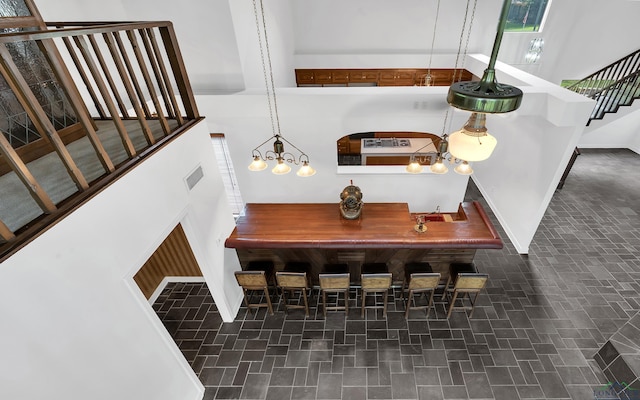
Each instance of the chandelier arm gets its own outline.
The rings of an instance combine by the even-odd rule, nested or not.
[[[275,135],[271,137],[270,137],[266,140],[261,143],[254,148],[254,151],[257,150],[271,140],[275,138],[277,139],[278,137],[279,136]]]
[[[423,149],[433,144],[435,147],[435,144],[432,139],[428,139],[430,140],[430,142],[421,147],[412,153],[410,157],[411,160],[414,160],[415,156]]]
[[[271,150],[269,150],[265,152],[265,156],[264,159],[267,160],[272,160],[276,159],[281,158],[281,155]]]
[[[300,153],[301,153],[300,158],[301,159],[303,155],[304,156],[305,156],[308,163],[309,159],[309,158],[307,154],[292,143],[285,138],[281,136],[280,135],[280,139],[287,143],[287,144],[291,146],[295,149]]]
[[[261,146],[259,146],[252,150],[252,158],[255,158],[257,155],[260,159],[264,160],[266,160],[265,159],[259,149],[257,149]]]
[[[300,162],[297,157],[293,154],[289,152],[286,152],[279,155],[285,161],[289,163],[292,163],[299,166]]]

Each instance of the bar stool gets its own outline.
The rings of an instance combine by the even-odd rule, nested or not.
[[[242,287],[245,304],[249,312],[253,308],[267,307],[270,315],[274,315],[269,291],[269,282],[273,280],[274,263],[270,261],[253,261],[248,264],[246,269],[242,271],[235,271],[234,274],[238,284]],[[261,291],[264,296],[266,301],[254,303],[249,302],[253,296],[253,291]]]
[[[289,309],[305,309],[305,317],[309,317],[308,292],[310,289],[308,278],[308,274],[310,271],[310,264],[305,262],[287,262],[283,271],[276,272],[276,279],[278,286],[282,292],[282,298],[287,314]],[[290,303],[290,298],[288,298],[288,294],[292,295],[297,292],[298,296],[297,304]],[[299,304],[301,299],[304,304]]]
[[[322,298],[323,314],[326,319],[327,310],[340,311],[344,311],[348,315],[348,307],[350,283],[350,276],[348,264],[325,264],[322,273],[319,274],[319,281]],[[336,301],[335,305],[327,305],[327,294],[336,294]],[[340,306],[340,296],[341,292],[344,296],[344,305]]]
[[[454,288],[446,290],[446,292],[452,295],[447,315],[447,318],[449,318],[453,310],[471,310],[468,318],[472,317],[478,295],[485,286],[488,279],[488,274],[474,273],[459,273],[455,282]],[[464,302],[465,297],[469,301],[469,305],[465,305]],[[456,300],[460,301],[461,305],[457,306],[455,305]]]
[[[386,263],[364,263],[361,268],[361,288],[362,292],[361,307],[361,317],[364,318],[365,312],[365,308],[383,308],[383,317],[386,317],[388,298],[388,290],[390,289],[392,281],[392,274],[388,272],[388,268]],[[366,298],[369,293],[374,294],[374,304],[371,306],[365,306]],[[377,292],[383,294],[383,305],[379,306],[376,301]]]
[[[405,297],[405,289],[408,285],[408,294],[405,305],[405,318],[408,318],[410,310],[416,310],[427,309],[426,317],[428,318],[433,302],[435,291],[440,283],[441,273],[432,273],[432,266],[427,262],[411,262],[404,265],[404,277],[402,289],[403,300]],[[422,305],[418,306],[416,303],[415,295],[425,294],[430,293],[429,299],[427,305]],[[412,300],[414,305],[411,305]]]
[[[449,264],[449,275],[447,279],[441,299],[441,300],[445,300],[448,293],[451,289],[452,285],[455,285],[456,280],[458,273],[476,273],[478,272],[474,264],[472,263],[455,262]]]
[[[266,279],[269,285],[274,287],[276,286],[275,275],[275,266],[273,261],[269,260],[255,260],[249,262],[244,270],[245,271],[264,271]]]

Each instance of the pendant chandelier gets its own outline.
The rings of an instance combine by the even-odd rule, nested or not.
[[[271,173],[278,175],[283,175],[288,173],[292,170],[289,164],[300,165],[301,167],[296,174],[301,177],[306,177],[313,176],[316,172],[309,164],[309,159],[308,155],[283,137],[281,132],[277,104],[277,100],[273,75],[263,4],[262,0],[260,0],[260,15],[259,15],[256,0],[253,0],[253,6],[256,23],[257,33],[264,76],[273,135],[252,150],[252,162],[248,168],[251,171],[261,171],[267,168],[267,160],[276,160],[276,164]],[[272,149],[263,152],[259,149],[273,139]],[[297,155],[285,150],[285,143],[296,151]],[[264,35],[264,47],[262,42],[261,24]]]
[[[487,132],[486,123],[486,114],[513,112],[520,106],[523,94],[521,90],[514,86],[498,83],[495,76],[495,64],[504,31],[509,10],[512,0],[504,0],[496,35],[489,63],[480,81],[463,81],[452,84],[449,89],[447,100],[450,105],[456,108],[472,112],[470,118],[462,129],[451,134],[449,138],[449,151],[452,156],[467,161],[481,161],[486,159],[490,156],[497,144],[497,140]]]

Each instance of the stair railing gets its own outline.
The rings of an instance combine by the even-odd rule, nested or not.
[[[602,119],[606,113],[613,113],[617,112],[620,106],[629,106],[636,98],[640,97],[640,71],[637,71],[617,81],[601,90],[596,92],[590,97],[596,100],[596,105],[591,113],[589,121],[587,125],[594,119]]]
[[[583,79],[566,88],[580,94],[584,95],[597,101],[587,125],[594,119],[602,119],[606,113],[616,112],[621,105],[629,105],[639,96],[640,50],[636,51],[614,62]]]

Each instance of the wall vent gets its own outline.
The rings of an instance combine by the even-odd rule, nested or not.
[[[195,185],[203,178],[204,174],[202,169],[200,165],[185,179],[188,189],[188,190],[192,190]]]

